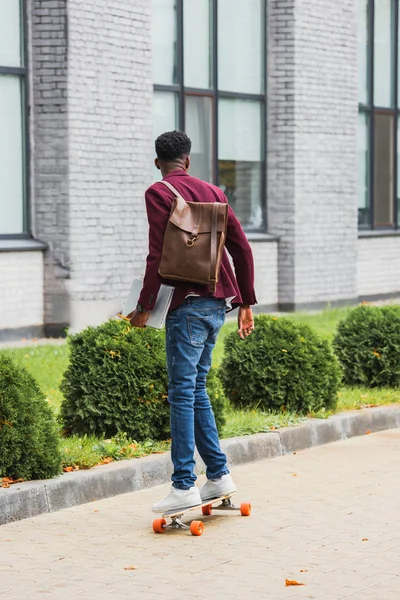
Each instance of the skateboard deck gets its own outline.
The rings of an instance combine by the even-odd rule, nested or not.
[[[234,493],[231,494],[209,499],[203,503],[193,506],[183,507],[178,510],[174,509],[163,513],[161,518],[156,519],[153,523],[153,529],[155,533],[164,533],[169,529],[179,529],[190,530],[191,534],[197,536],[203,535],[204,527],[203,521],[192,521],[190,526],[185,524],[181,521],[181,517],[186,513],[196,510],[202,510],[203,515],[212,515],[212,510],[229,511],[239,511],[242,516],[250,516],[251,512],[251,503],[242,503],[240,507],[236,507],[231,500]],[[167,523],[167,519],[171,520],[170,524]],[[220,503],[217,507],[214,505]]]
[[[187,512],[191,512],[191,511],[200,509],[204,507],[211,506],[218,502],[221,502],[226,499],[230,499],[234,494],[234,493],[222,496],[210,499],[209,499],[203,503],[194,506],[184,507],[178,510],[174,510],[168,511],[162,514],[162,518],[170,518],[183,516]]]

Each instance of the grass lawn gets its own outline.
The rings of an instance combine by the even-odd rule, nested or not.
[[[62,397],[59,387],[64,372],[68,364],[68,349],[66,344],[60,345],[34,345],[23,348],[1,350],[7,355],[26,368],[36,379],[54,410],[58,413]],[[75,436],[62,440],[63,461],[64,467],[75,465],[81,468],[88,468],[104,461],[141,456],[149,453],[166,451],[169,443],[157,444],[149,442],[134,445],[125,439],[102,440],[90,437],[80,438]],[[232,409],[227,413],[227,421],[223,431],[223,438],[267,431],[300,423],[304,418],[294,414],[265,413],[255,410],[240,411]],[[343,387],[339,393],[337,412],[393,403],[400,403],[400,390],[386,389],[352,388]],[[349,308],[326,310],[318,314],[298,313],[287,315],[287,318],[310,325],[321,335],[331,341],[338,323],[345,315]],[[238,327],[233,319],[227,322],[221,332],[214,353],[213,361],[216,366],[222,363],[224,350],[224,338]],[[321,413],[309,416],[326,419],[331,413]]]

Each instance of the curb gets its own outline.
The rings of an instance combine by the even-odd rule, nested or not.
[[[113,463],[85,471],[66,473],[59,477],[51,480],[26,482],[12,486],[7,489],[0,488],[0,525],[15,521],[130,492],[166,483],[170,480],[172,472],[169,452],[162,455],[156,455]],[[221,445],[228,458],[230,466],[239,465],[277,457],[321,445],[387,429],[400,428],[400,406],[384,406],[335,415],[325,420],[311,419],[299,426],[265,433],[222,440]],[[197,455],[197,474],[204,472],[205,466]]]

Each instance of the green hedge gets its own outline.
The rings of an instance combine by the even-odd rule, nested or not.
[[[289,319],[263,315],[255,318],[255,329],[251,336],[242,341],[235,331],[226,337],[225,344],[225,355],[221,368],[221,377],[226,394],[233,404],[239,407],[257,406],[265,410],[284,410],[305,414],[335,407],[341,375],[339,366],[328,342],[320,337],[307,325],[293,322]]]
[[[164,440],[170,438],[169,407],[167,400],[168,386],[165,351],[165,333],[150,328],[142,329],[132,328],[124,322],[112,320],[96,328],[91,327],[69,338],[70,363],[62,382],[61,387],[64,397],[61,408],[60,417],[66,434],[93,435],[111,437],[119,433],[124,433],[129,437],[137,441],[150,440]],[[221,427],[224,420],[223,414],[224,406],[222,391],[215,374],[210,373],[208,387],[216,418],[217,424]]]
[[[400,387],[400,306],[389,306],[379,307],[367,305],[361,305],[352,310],[348,314],[339,324],[333,343],[334,350],[343,368],[344,383],[351,385],[363,385],[373,387],[381,387],[386,386],[394,388]]]
[[[28,480],[32,479],[51,478],[61,472],[61,457],[59,447],[59,437],[54,416],[35,380],[22,366],[18,366],[9,358],[0,353],[0,477],[21,478]]]

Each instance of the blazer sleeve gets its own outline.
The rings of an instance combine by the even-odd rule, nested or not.
[[[253,305],[257,304],[254,286],[254,262],[252,250],[244,231],[232,208],[229,205],[228,216],[228,221],[226,247],[233,260],[235,271],[237,281],[241,295],[243,304]]]
[[[161,284],[161,279],[158,272],[162,251],[164,236],[170,213],[170,207],[156,188],[152,187],[147,190],[145,197],[146,208],[149,226],[149,249],[146,264],[146,270],[142,290],[138,302],[147,310],[153,310]]]

